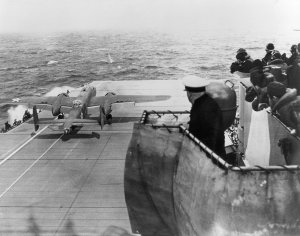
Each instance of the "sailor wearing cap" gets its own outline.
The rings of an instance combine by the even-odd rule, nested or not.
[[[280,53],[278,50],[275,50],[275,47],[273,43],[268,43],[265,48],[266,54],[264,58],[262,60],[263,66],[269,65],[272,64],[279,64],[283,63],[281,54]]]
[[[209,96],[206,92],[206,86],[209,86],[210,81],[206,79],[191,75],[190,75],[183,78],[183,83],[187,92],[187,96],[192,105],[190,113],[189,131],[197,138],[220,156],[225,156],[224,140],[224,134],[222,126],[222,113],[216,101]]]
[[[291,56],[288,58],[286,60],[287,65],[289,66],[299,62],[299,54],[297,45],[292,45],[290,51],[291,52]]]
[[[273,43],[268,43],[266,46],[265,51],[268,52],[274,50],[275,48]]]
[[[262,60],[263,66],[269,65],[267,64],[270,62],[272,57],[272,53],[275,48],[273,43],[269,43],[266,45],[265,52],[266,50],[266,54]]]
[[[231,65],[230,69],[231,73],[233,73],[237,71],[244,73],[249,73],[250,69],[252,68],[253,60],[244,48],[239,48],[236,53],[236,57],[237,61],[233,62]]]

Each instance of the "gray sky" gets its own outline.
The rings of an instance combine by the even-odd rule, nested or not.
[[[300,0],[190,0],[0,0],[0,32],[42,32],[72,30],[135,29],[147,30],[147,29],[170,30],[174,31],[179,30],[210,29],[208,28],[219,29],[263,29],[278,30],[300,28],[299,14],[300,10]]]

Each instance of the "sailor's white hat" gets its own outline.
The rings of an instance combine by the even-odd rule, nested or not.
[[[203,78],[193,75],[186,75],[182,80],[184,87],[185,85],[185,90],[191,92],[199,92],[204,91],[204,88],[210,83],[208,79]]]

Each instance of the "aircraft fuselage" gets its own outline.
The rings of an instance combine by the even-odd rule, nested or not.
[[[92,98],[96,96],[96,91],[95,87],[89,86],[84,86],[80,92],[80,93],[77,98],[73,101],[73,105],[72,108],[69,113],[69,117],[68,117],[66,122],[64,123],[64,127],[65,133],[69,133],[71,129],[72,125],[72,119],[79,119],[83,118],[83,119],[87,118],[87,108]]]
[[[92,98],[96,96],[96,91],[95,87],[90,86],[87,86],[83,87],[78,96],[73,102],[72,110],[70,112],[69,117],[72,118],[81,118],[81,115],[83,116],[82,118],[86,118],[87,114],[87,108]]]

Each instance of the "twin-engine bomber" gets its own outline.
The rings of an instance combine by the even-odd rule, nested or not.
[[[112,116],[111,114],[112,110],[111,106],[115,103],[132,102],[138,103],[143,102],[151,102],[155,101],[166,100],[170,98],[170,96],[162,95],[156,95],[152,96],[144,95],[116,95],[113,93],[108,93],[104,96],[96,96],[96,88],[90,85],[85,85],[81,90],[77,97],[70,97],[69,92],[65,93],[62,93],[55,97],[32,97],[18,100],[18,103],[27,103],[28,106],[33,108],[33,121],[36,132],[39,128],[39,124],[56,125],[63,128],[65,134],[69,134],[74,127],[87,125],[90,124],[99,124],[102,129],[105,123],[112,124]],[[57,119],[49,118],[45,118],[39,119],[37,109],[48,110],[52,111],[52,115],[57,117]],[[95,114],[99,111],[99,117],[95,118],[88,117],[91,114]],[[70,114],[65,118],[65,113]]]

